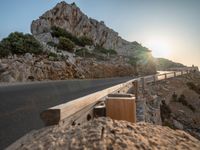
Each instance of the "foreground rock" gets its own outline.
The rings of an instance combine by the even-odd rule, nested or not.
[[[24,149],[171,149],[169,150],[178,149],[183,149],[200,150],[200,141],[191,136],[183,131],[173,130],[169,128],[145,123],[140,123],[134,124],[124,121],[115,121],[108,118],[100,118],[100,119],[92,121],[80,126],[74,127],[68,127],[63,125],[50,127],[39,130],[28,134],[24,137],[9,147],[8,150],[17,149],[23,150]]]

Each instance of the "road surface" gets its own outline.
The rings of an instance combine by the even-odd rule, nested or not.
[[[127,77],[122,78],[115,78],[91,80],[74,80],[56,81],[36,83],[9,85],[0,86],[0,150],[6,147],[24,135],[32,130],[42,128],[43,124],[39,116],[40,112],[50,107],[67,102],[74,99],[103,89],[132,79],[133,78]]]

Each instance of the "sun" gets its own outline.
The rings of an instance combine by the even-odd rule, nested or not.
[[[147,44],[146,43],[147,47],[151,49],[152,53],[153,56],[158,58],[161,57],[166,58],[170,56],[170,51],[171,47],[170,49],[170,44],[166,41],[159,39],[154,40],[156,39],[152,40],[150,40]]]

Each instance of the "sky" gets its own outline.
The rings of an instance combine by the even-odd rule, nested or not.
[[[137,41],[152,50],[153,55],[156,57],[162,57],[191,66],[193,64],[200,67],[200,0],[64,0],[68,3],[75,2],[82,11],[90,17],[100,21],[103,20],[107,26],[118,32],[120,36],[128,41]],[[9,33],[16,31],[30,33],[30,25],[32,20],[36,19],[48,10],[55,6],[61,0],[0,0],[0,39],[1,39],[9,35]]]

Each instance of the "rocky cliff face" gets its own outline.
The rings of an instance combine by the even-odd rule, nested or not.
[[[61,80],[79,78],[97,78],[116,77],[129,76],[134,74],[135,72],[134,68],[131,65],[119,60],[119,58],[112,59],[108,61],[98,61],[93,59],[87,58],[75,58],[71,60],[63,58],[57,58],[57,60],[52,60],[52,58],[45,55],[39,55],[35,56],[27,53],[23,56],[19,56],[15,55],[7,59],[0,59],[0,82],[24,82],[31,81],[54,80]]]
[[[133,55],[136,53],[137,49],[136,45],[121,38],[118,34],[118,33],[107,27],[104,23],[103,21],[99,22],[96,20],[89,18],[74,4],[68,4],[65,2],[60,2],[52,9],[43,14],[39,19],[33,21],[31,27],[31,31],[34,36],[40,41],[46,42],[53,41],[53,38],[50,33],[51,29],[51,27],[56,26],[66,30],[67,31],[74,35],[78,37],[82,36],[86,36],[92,39],[93,39],[94,44],[97,44],[105,48],[110,49],[114,49],[119,53],[117,54],[128,56]]]

